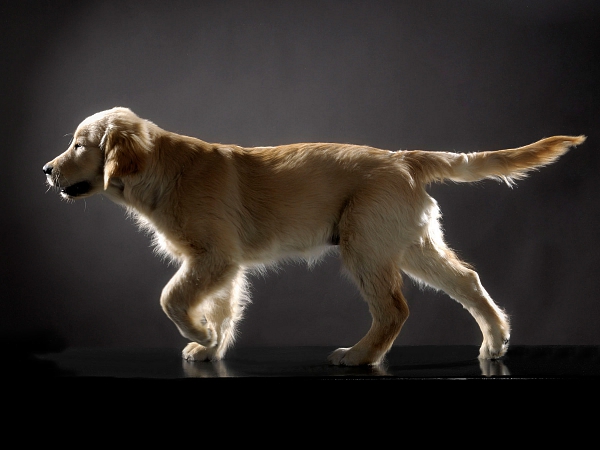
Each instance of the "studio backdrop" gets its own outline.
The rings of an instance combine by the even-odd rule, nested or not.
[[[124,106],[165,129],[207,141],[251,146],[320,141],[360,144],[391,150],[414,149],[466,152],[517,147],[557,134],[588,135],[586,143],[511,188],[496,182],[432,185],[430,191],[440,204],[447,243],[476,268],[487,291],[511,316],[513,345],[600,344],[599,214],[600,210],[600,7],[597,1],[524,0],[388,1],[114,1],[82,2],[67,0],[6,2],[2,6],[2,147],[1,234],[0,328],[3,338],[78,347],[181,347],[186,342],[160,308],[160,291],[177,269],[154,254],[150,237],[141,232],[123,209],[101,196],[68,203],[46,185],[41,166],[65,150],[77,125],[87,116],[114,106]],[[293,345],[352,346],[371,325],[367,306],[352,283],[344,277],[338,256],[334,252],[314,268],[292,262],[250,279],[252,300],[239,327],[238,346]],[[395,345],[480,345],[481,335],[472,317],[447,295],[422,289],[406,278],[404,288],[411,314]]]

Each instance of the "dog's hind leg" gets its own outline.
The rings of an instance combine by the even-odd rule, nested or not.
[[[400,331],[409,314],[408,306],[401,292],[402,284],[401,273],[394,263],[383,264],[379,261],[368,261],[368,256],[342,250],[342,255],[346,268],[353,277],[369,307],[372,318],[372,324],[366,335],[351,348],[340,348],[334,351],[328,358],[331,363],[338,365],[371,365],[378,364],[389,350]]]
[[[195,264],[185,261],[179,270],[164,288],[161,297],[161,305],[165,313],[175,324],[182,335],[192,341],[183,351],[182,357],[189,360],[217,360],[222,359],[235,338],[235,328],[242,315],[245,298],[245,285],[244,270],[233,265],[223,264],[208,264],[209,258],[205,258]]]
[[[507,351],[510,332],[508,317],[494,302],[481,284],[477,273],[471,269],[456,256],[441,240],[427,238],[421,243],[411,247],[404,253],[401,265],[403,271],[412,277],[436,289],[442,290],[468,310],[478,324],[483,336],[483,340],[479,355],[479,359],[496,359],[504,355]]]

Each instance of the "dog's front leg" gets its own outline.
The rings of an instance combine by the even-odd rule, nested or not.
[[[186,260],[175,275],[164,288],[161,297],[161,305],[164,311],[177,327],[182,335],[192,341],[183,351],[183,358],[193,360],[217,360],[222,358],[235,337],[235,325],[241,316],[242,310],[241,300],[244,295],[243,270],[233,265],[224,263],[214,258],[204,258],[200,260]]]

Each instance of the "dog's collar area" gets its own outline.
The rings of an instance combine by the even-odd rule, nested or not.
[[[61,192],[71,197],[76,197],[85,194],[91,190],[92,186],[90,182],[86,181],[82,181],[74,184],[65,188],[61,189]]]

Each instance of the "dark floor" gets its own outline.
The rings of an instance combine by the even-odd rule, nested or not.
[[[71,377],[165,379],[204,378],[297,378],[363,380],[372,379],[589,379],[600,376],[600,346],[513,346],[502,360],[480,362],[477,358],[478,350],[477,346],[395,346],[389,353],[384,364],[378,367],[341,367],[328,364],[327,355],[335,348],[323,347],[292,347],[234,348],[228,354],[226,360],[218,362],[187,362],[180,357],[180,349],[134,349],[68,348],[62,351],[28,356],[14,362],[21,365],[12,371],[14,375],[39,378],[60,378]]]

